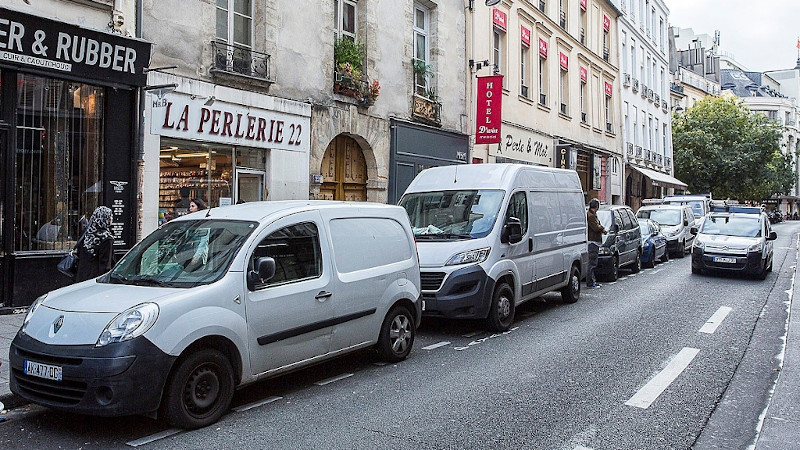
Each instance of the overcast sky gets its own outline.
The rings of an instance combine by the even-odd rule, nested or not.
[[[800,34],[800,0],[665,0],[670,12],[669,20],[670,25],[681,28],[692,28],[696,34],[706,33],[713,37],[715,29],[720,31],[721,51],[732,53],[737,61],[751,71],[763,71],[794,68],[798,57],[797,41]]]

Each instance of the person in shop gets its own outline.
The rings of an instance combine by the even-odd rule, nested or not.
[[[206,204],[202,199],[197,198],[190,200],[188,209],[190,213],[191,213],[207,209],[207,205]]]
[[[185,213],[190,207],[191,200],[189,196],[191,191],[189,187],[180,187],[179,192],[180,198],[176,201],[175,208],[175,213],[181,212]]]
[[[190,242],[194,249],[194,254],[190,262],[187,266],[187,271],[196,270],[206,264],[208,256],[209,232],[207,228],[201,228],[194,231]],[[189,206],[189,213],[191,213],[207,209],[206,203],[201,198],[195,198],[190,201]]]
[[[111,208],[100,206],[95,209],[90,218],[88,227],[84,235],[77,243],[78,259],[75,281],[79,282],[91,279],[108,272],[113,266],[113,245],[114,239],[111,229],[113,214]]]

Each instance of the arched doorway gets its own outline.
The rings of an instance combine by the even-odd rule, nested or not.
[[[319,198],[326,200],[367,201],[367,168],[365,158],[360,146],[353,138],[343,135],[338,135],[327,147],[321,165],[321,172],[324,181],[320,189]]]

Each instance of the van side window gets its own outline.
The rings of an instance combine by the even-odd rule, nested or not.
[[[515,192],[510,199],[506,215],[506,220],[510,217],[514,217],[520,220],[521,224],[522,234],[525,235],[528,227],[528,212],[527,201],[525,192]]]
[[[632,210],[626,209],[626,212],[628,217],[631,222],[631,228],[637,228],[638,226],[638,220],[634,214]]]
[[[264,238],[258,245],[251,258],[249,266],[252,268],[255,260],[260,257],[272,257],[276,263],[276,269],[274,277],[263,284],[256,284],[256,290],[269,286],[307,279],[319,277],[322,271],[322,261],[319,238],[319,234],[316,224],[308,222],[289,226],[276,231]]]

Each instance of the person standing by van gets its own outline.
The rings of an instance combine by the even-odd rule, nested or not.
[[[589,208],[587,212],[588,238],[588,267],[586,279],[587,287],[592,289],[600,287],[595,278],[595,272],[598,262],[598,256],[599,248],[602,243],[602,237],[607,231],[600,222],[597,216],[597,211],[600,205],[598,199],[592,199],[589,203]]]
[[[99,206],[94,211],[89,221],[88,228],[78,244],[78,261],[75,281],[79,282],[94,278],[109,271],[113,265],[113,243],[114,239],[110,229],[113,219],[113,214],[111,209],[105,206]]]

